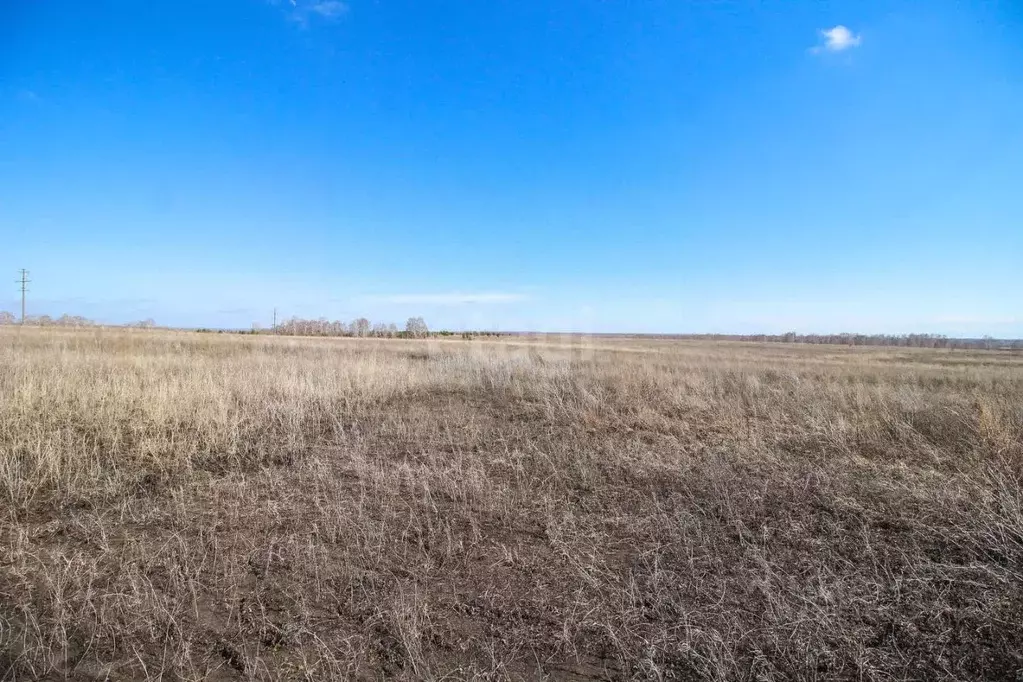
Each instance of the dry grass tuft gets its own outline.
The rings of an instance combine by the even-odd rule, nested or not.
[[[524,339],[470,342],[273,338],[166,332],[0,329],[0,679],[543,679],[1012,679],[1023,673],[1023,360],[1010,354],[642,340]]]

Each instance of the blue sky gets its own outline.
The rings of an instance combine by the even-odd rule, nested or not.
[[[16,270],[31,269],[30,314],[77,313],[112,322],[150,317],[169,325],[245,327],[281,315],[396,321],[422,314],[433,327],[642,332],[858,331],[1023,336],[1023,8],[1018,2],[886,2],[878,0],[709,2],[312,0],[123,1],[11,0],[0,5],[0,269],[9,276],[0,309],[17,310]]]

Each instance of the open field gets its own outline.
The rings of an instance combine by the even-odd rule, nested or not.
[[[419,679],[1019,679],[1023,668],[1023,356],[996,352],[709,343],[641,339],[521,338],[470,342],[285,338],[148,331],[6,328],[0,336],[0,679],[152,680]]]

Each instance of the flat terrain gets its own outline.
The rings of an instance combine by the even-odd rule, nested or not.
[[[0,680],[467,679],[1020,679],[1023,664],[1023,357],[1007,353],[552,337],[465,341],[314,339],[151,331],[3,328],[0,339]]]

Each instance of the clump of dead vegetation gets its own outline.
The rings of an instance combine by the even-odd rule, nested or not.
[[[516,339],[493,342],[309,339],[96,329],[79,331],[24,328],[0,332],[0,679],[634,679],[1011,679],[1023,669],[1023,359],[1007,353],[775,346],[647,340]]]

